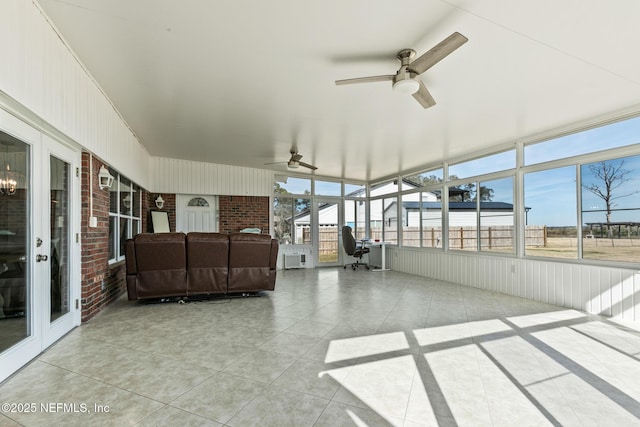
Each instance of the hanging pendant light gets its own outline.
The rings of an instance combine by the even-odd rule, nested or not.
[[[4,157],[2,174],[0,176],[0,193],[4,195],[8,195],[10,196],[15,194],[17,190],[17,184],[16,175],[11,169],[10,164],[8,160],[8,146],[13,144],[9,142],[3,141],[1,143],[4,148]]]

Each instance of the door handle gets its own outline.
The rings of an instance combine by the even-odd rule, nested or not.
[[[37,254],[36,257],[36,262],[46,261],[48,260],[48,256],[46,255]]]

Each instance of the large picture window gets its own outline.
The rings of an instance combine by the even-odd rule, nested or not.
[[[582,165],[580,171],[582,191],[583,259],[640,262],[640,189],[640,156],[603,160]]]

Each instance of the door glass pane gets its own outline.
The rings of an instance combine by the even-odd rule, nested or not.
[[[52,322],[63,315],[69,312],[70,307],[69,264],[69,206],[70,202],[69,181],[69,165],[65,162],[52,156],[50,160],[50,226],[51,246],[49,259],[50,263],[50,295],[51,299],[50,320]]]
[[[317,204],[318,212],[318,257],[320,263],[334,263],[338,262],[339,251],[338,251],[340,234],[338,228],[338,203],[329,202],[331,203],[320,202]]]
[[[293,223],[294,229],[293,243],[298,244],[311,244],[311,221],[310,223],[311,215],[311,199],[299,198],[293,201],[295,210],[295,214]]]
[[[27,244],[29,233],[28,225],[30,208],[29,203],[28,166],[31,158],[28,145],[0,131],[0,161],[2,162],[0,172],[0,353],[18,343],[30,335],[29,312],[28,272],[29,248]]]

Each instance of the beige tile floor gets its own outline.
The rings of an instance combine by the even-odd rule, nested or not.
[[[171,426],[431,426],[435,425],[490,426],[561,425],[572,426],[605,425],[619,426],[640,425],[640,334],[635,330],[584,313],[476,289],[393,272],[354,271],[337,269],[279,271],[276,291],[258,298],[226,299],[186,304],[139,304],[120,299],[91,321],[73,331],[0,387],[0,402],[36,404],[34,413],[0,413],[0,426],[102,425]]]

